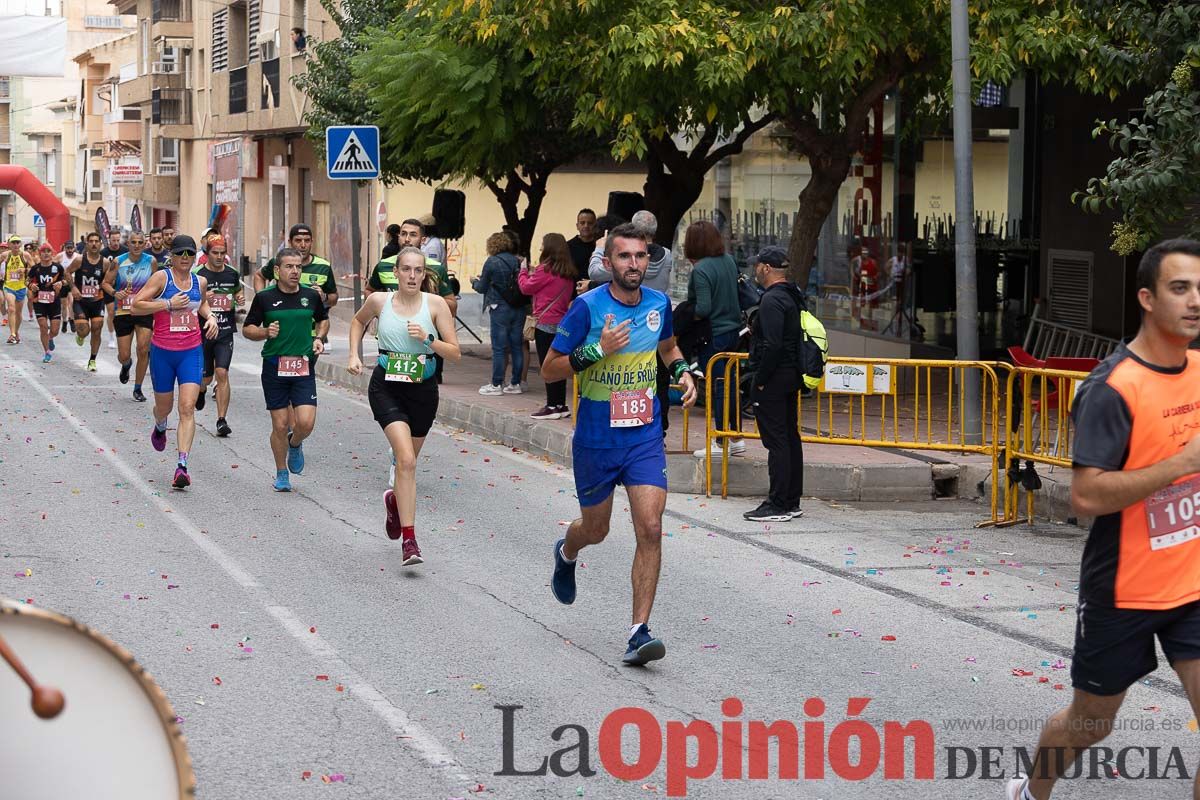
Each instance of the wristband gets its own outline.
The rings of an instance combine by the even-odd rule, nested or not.
[[[574,372],[578,373],[587,369],[604,358],[605,355],[599,343],[595,343],[582,345],[574,350],[569,356],[569,362]]]
[[[687,372],[688,367],[687,363],[682,357],[673,361],[668,367],[674,381],[678,382],[683,374]]]

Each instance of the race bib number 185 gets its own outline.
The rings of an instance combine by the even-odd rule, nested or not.
[[[649,389],[639,390],[615,391],[611,393],[610,406],[610,427],[639,427],[653,422],[654,414],[654,389]]]

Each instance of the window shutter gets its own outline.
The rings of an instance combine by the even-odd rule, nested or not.
[[[257,41],[260,27],[260,20],[261,0],[249,0],[248,5],[248,62],[259,61],[259,49],[257,45]]]
[[[228,26],[229,20],[228,7],[214,11],[212,22],[212,40],[211,57],[212,68],[214,72],[226,70],[228,66]]]
[[[1047,253],[1048,272],[1049,276],[1048,293],[1050,316],[1053,321],[1084,331],[1090,331],[1092,323],[1092,290],[1093,252],[1050,249]]]

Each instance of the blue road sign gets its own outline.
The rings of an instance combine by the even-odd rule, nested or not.
[[[33,226],[36,228],[45,228],[45,223],[43,217],[39,214],[35,213],[33,216]]]
[[[380,174],[379,166],[380,162],[379,131],[377,126],[331,126],[326,128],[326,142],[327,176],[335,180],[366,180],[377,179]]]

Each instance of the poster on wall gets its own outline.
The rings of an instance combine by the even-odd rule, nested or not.
[[[225,239],[230,263],[236,266],[240,265],[243,245],[239,238],[239,221],[242,193],[242,139],[235,139],[209,145],[210,173],[212,177],[214,206],[209,226],[217,228]]]

